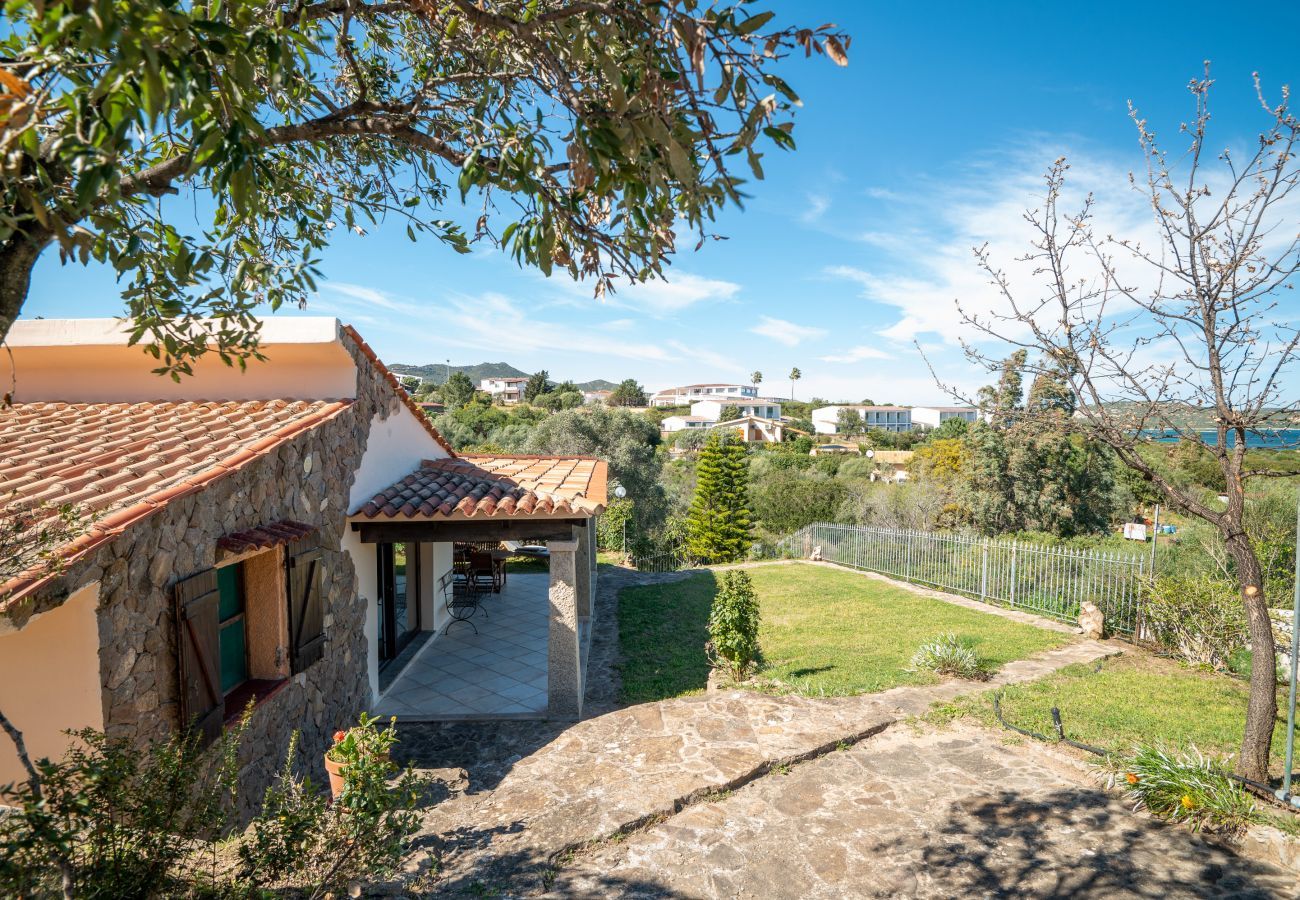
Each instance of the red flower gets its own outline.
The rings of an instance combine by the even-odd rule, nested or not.
[[[346,737],[346,732],[342,730],[339,730],[334,733],[333,737],[333,741],[337,744],[342,742]]]

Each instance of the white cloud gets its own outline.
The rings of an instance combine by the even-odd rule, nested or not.
[[[866,195],[874,199],[889,201],[901,201],[906,199],[905,195],[883,187],[874,186],[866,188]]]
[[[764,315],[760,317],[760,324],[750,329],[752,333],[764,336],[790,347],[794,347],[807,340],[823,336],[827,333],[825,329],[809,326],[803,326],[787,321]]]
[[[831,205],[831,200],[827,195],[814,193],[807,196],[807,207],[800,213],[799,220],[806,224],[812,224],[818,221],[829,209]]]
[[[396,311],[402,310],[402,304],[391,297],[385,292],[366,286],[346,282],[330,281],[323,284],[324,291],[351,300],[359,301],[363,304],[368,304]]]
[[[867,360],[881,360],[893,358],[892,354],[873,346],[861,345],[849,349],[841,354],[832,354],[819,357],[821,361],[833,363],[855,363]]]
[[[1015,295],[1027,301],[1045,297],[1044,275],[1020,260],[1031,247],[1034,231],[1024,218],[1025,210],[1040,207],[1044,196],[1043,172],[1063,152],[1060,147],[1041,144],[992,157],[972,165],[948,182],[932,183],[909,196],[904,207],[891,213],[892,229],[860,232],[858,239],[884,252],[872,265],[842,265],[827,267],[825,275],[858,283],[864,298],[894,310],[897,318],[878,334],[895,341],[935,340],[950,346],[965,340],[978,343],[983,336],[958,315],[957,301],[968,311],[983,316],[1008,314],[1009,306],[989,282],[989,276],[978,266],[973,249],[986,244],[994,265],[1004,270]],[[1100,237],[1110,234],[1144,240],[1152,235],[1149,208],[1129,185],[1125,167],[1085,152],[1072,155],[1072,166],[1060,207],[1063,212],[1073,212],[1089,192],[1094,198],[1094,230]],[[1011,336],[1021,333],[1019,325],[1000,322]],[[1089,276],[1080,253],[1077,277]],[[1133,283],[1142,286],[1145,274],[1134,272]],[[884,192],[868,189],[873,196],[893,200]]]
[[[662,278],[642,283],[619,286],[614,294],[608,296],[608,302],[617,307],[641,312],[654,316],[664,316],[674,314],[703,303],[731,301],[740,293],[741,286],[733,282],[709,278],[688,273],[671,273]],[[579,285],[585,292],[587,287]]]
[[[677,340],[668,340],[667,345],[676,355],[677,359],[705,366],[718,374],[737,374],[747,371],[742,363],[735,357],[707,348],[689,345]]]

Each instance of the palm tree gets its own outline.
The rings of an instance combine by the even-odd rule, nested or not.
[[[802,374],[799,368],[796,367],[791,370],[789,377],[791,382],[791,401],[793,402],[795,398],[795,382],[801,378]]]
[[[757,370],[751,373],[751,384],[757,389],[758,385],[762,382],[763,376],[761,371]]]

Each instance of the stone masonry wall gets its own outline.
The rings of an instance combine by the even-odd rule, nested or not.
[[[287,518],[318,525],[323,549],[322,590],[327,641],[324,658],[256,708],[240,751],[240,813],[246,819],[282,764],[293,729],[301,731],[298,765],[318,783],[325,783],[322,758],[334,730],[352,724],[368,702],[365,601],[358,597],[358,581],[349,555],[340,549],[350,491],[375,413],[397,414],[400,402],[382,377],[345,335],[344,340],[359,369],[356,401],[339,415],[198,492],[175,500],[98,550],[92,557],[70,567],[61,584],[76,585],[100,579],[100,658],[106,734],[144,745],[167,738],[179,725],[176,624],[171,586],[181,579],[214,565],[219,536]]]

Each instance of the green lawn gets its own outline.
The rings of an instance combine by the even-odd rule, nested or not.
[[[762,678],[780,683],[776,687],[810,695],[840,695],[874,692],[903,684],[932,683],[935,676],[909,671],[910,659],[920,644],[947,631],[968,639],[992,667],[1067,643],[1070,636],[925,597],[874,579],[822,566],[796,565],[756,567],[748,570],[759,596],[763,619],[760,641],[764,660]],[[707,639],[707,617],[717,583],[713,572],[704,572],[677,583],[626,588],[619,597],[619,622],[624,700],[633,703],[699,692],[705,688],[709,668],[702,649]]]
[[[528,556],[513,556],[506,560],[507,571],[511,573],[528,574],[545,574],[549,572],[549,563],[547,559]],[[622,558],[620,554],[600,550],[597,555],[598,565],[620,565]]]
[[[1003,715],[1011,724],[1049,736],[1055,735],[1049,709],[1059,707],[1067,738],[1109,750],[1127,753],[1136,745],[1159,743],[1176,748],[1196,747],[1205,753],[1225,757],[1236,753],[1242,736],[1248,689],[1244,680],[1198,670],[1136,650],[1095,665],[1073,665],[1037,682],[1009,687],[1002,692]],[[939,720],[969,715],[995,727],[991,692],[983,692],[937,708],[930,718]],[[1274,773],[1281,774],[1285,732],[1285,707],[1279,703],[1281,717],[1273,738]]]

